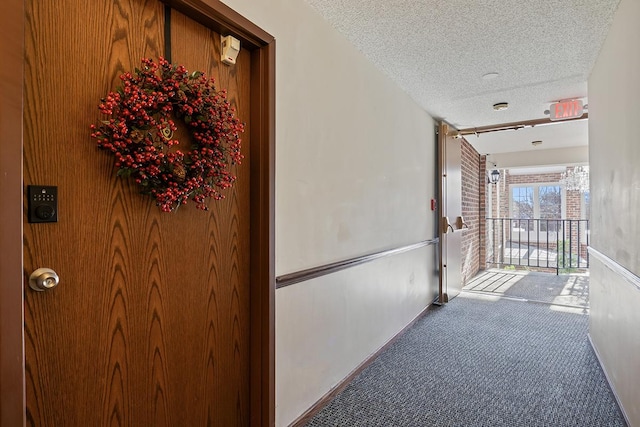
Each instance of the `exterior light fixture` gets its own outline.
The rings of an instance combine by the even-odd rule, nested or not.
[[[496,184],[499,182],[500,176],[500,172],[496,169],[494,169],[489,175],[488,173],[489,183],[492,184]]]
[[[500,102],[493,105],[493,109],[496,111],[502,111],[508,109],[509,105],[507,102]]]

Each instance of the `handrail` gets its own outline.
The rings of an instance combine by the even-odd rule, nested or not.
[[[593,256],[599,261],[606,267],[613,272],[619,275],[631,285],[635,287],[636,290],[640,291],[640,277],[635,273],[608,256],[603,253],[592,247],[588,248],[589,253]]]
[[[341,270],[359,265],[388,256],[395,255],[413,250],[438,243],[439,238],[424,240],[420,242],[399,247],[392,249],[376,252],[323,265],[283,275],[276,277],[276,289],[282,288],[288,286],[315,278],[330,274]]]

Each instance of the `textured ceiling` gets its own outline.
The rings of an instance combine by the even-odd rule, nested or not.
[[[409,94],[412,98],[435,118],[445,120],[461,129],[544,118],[550,102],[577,97],[587,103],[587,80],[609,28],[619,0],[305,0],[313,7],[335,28],[346,36],[359,50]],[[492,105],[498,102],[508,102],[510,107],[503,111],[494,111]],[[499,73],[494,79],[483,79],[486,73]],[[516,151],[513,144],[505,150],[498,146],[498,151]],[[547,148],[554,148],[551,139],[547,139]],[[588,144],[584,139],[578,146]]]

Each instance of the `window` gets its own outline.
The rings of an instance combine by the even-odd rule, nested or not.
[[[548,184],[530,184],[528,185],[515,185],[511,186],[511,195],[510,205],[511,209],[510,216],[516,219],[541,219],[539,228],[541,232],[556,232],[558,228],[558,223],[550,220],[558,220],[563,218],[563,193],[560,185]],[[513,227],[522,230],[536,231],[536,224],[538,221],[521,221],[513,221]]]
[[[534,219],[534,191],[533,187],[512,187],[511,218],[526,219]],[[513,226],[515,228],[533,230],[533,222],[529,221],[514,221]]]
[[[581,218],[589,220],[590,218],[590,193],[591,192],[587,191],[582,194],[582,195]]]
[[[538,186],[539,198],[539,219],[552,219],[556,220],[562,218],[562,203],[561,190],[559,186]],[[554,222],[545,221],[540,221],[540,231],[557,231],[558,222],[552,221]]]
[[[581,207],[581,219],[591,220],[590,219],[590,193],[591,192],[587,191],[586,192],[582,194]],[[590,228],[590,221],[586,223],[586,229],[589,230]]]

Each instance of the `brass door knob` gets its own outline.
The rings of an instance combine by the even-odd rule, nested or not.
[[[51,289],[55,287],[59,284],[59,277],[55,271],[51,269],[47,268],[38,268],[31,274],[29,280],[29,284],[30,288],[34,290],[39,292]]]

